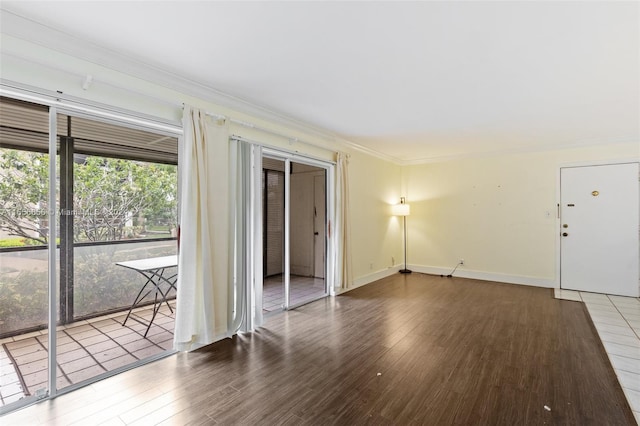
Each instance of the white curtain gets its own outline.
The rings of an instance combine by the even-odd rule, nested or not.
[[[227,335],[228,323],[227,303],[229,278],[228,233],[229,220],[228,209],[228,123],[214,120],[203,111],[185,105],[183,117],[184,138],[180,160],[182,175],[181,179],[180,242],[174,341],[175,349],[183,351],[193,350],[213,342]]]
[[[336,268],[335,283],[339,283],[341,289],[348,289],[353,283],[353,273],[352,269],[350,223],[349,192],[348,169],[349,159],[349,155],[344,153],[337,153],[337,170],[335,235],[336,241]]]
[[[262,305],[263,274],[262,249],[262,154],[260,146],[232,138],[230,150],[231,154],[232,178],[231,182],[233,234],[231,237],[233,258],[233,299],[230,304],[234,307],[231,323],[231,335],[241,329],[245,331],[251,331],[263,324]]]

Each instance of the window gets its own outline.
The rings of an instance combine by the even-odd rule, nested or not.
[[[136,333],[136,324],[122,328],[123,319],[144,282],[135,271],[117,266],[116,262],[177,254],[176,236],[178,203],[178,141],[176,136],[80,116],[57,114],[56,206],[49,206],[49,107],[3,97],[0,101],[0,338],[12,337],[0,350],[15,362],[1,364],[0,376],[16,378],[16,383],[0,382],[0,407],[44,392],[48,383],[46,354],[49,300],[49,272],[55,270],[57,303],[58,340],[58,388],[72,385],[172,348],[173,319],[170,312],[158,326],[158,334],[150,333],[151,341]],[[57,265],[49,265],[49,226],[56,226]],[[91,336],[83,343],[83,332],[74,333],[83,319],[92,319]],[[63,355],[70,338],[78,354],[71,360]],[[109,348],[96,357],[100,342],[108,342]],[[33,351],[24,357],[18,347],[32,347]],[[48,223],[49,212],[54,212],[55,224]],[[150,293],[146,300],[152,304],[154,294]],[[176,298],[173,290],[168,298]]]

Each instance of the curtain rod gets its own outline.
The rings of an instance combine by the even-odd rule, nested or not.
[[[331,152],[337,152],[336,150],[316,143],[303,140],[299,138],[295,137],[257,125],[253,123],[232,118],[219,114],[206,111],[205,112],[206,115],[217,119],[221,119],[228,120],[232,123],[240,125],[240,126],[256,130],[286,139],[292,144],[296,142],[311,146]]]

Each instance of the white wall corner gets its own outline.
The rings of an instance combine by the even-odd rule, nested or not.
[[[397,265],[392,267],[386,268],[364,276],[354,279],[353,285],[347,289],[337,288],[335,290],[335,295],[339,295],[345,293],[354,289],[371,283],[398,273],[402,266],[403,265]]]

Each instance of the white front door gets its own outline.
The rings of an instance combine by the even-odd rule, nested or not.
[[[560,212],[561,216],[561,263],[560,274],[561,288],[575,290],[639,297],[639,224],[639,163],[633,163],[604,165],[561,168],[560,178],[561,198]]]

